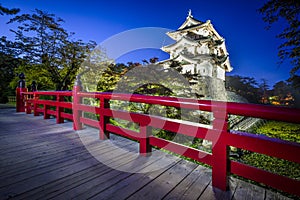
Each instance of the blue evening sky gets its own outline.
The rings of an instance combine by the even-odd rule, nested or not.
[[[203,21],[210,20],[221,36],[225,38],[227,49],[230,55],[230,60],[234,70],[227,75],[237,75],[253,77],[258,81],[266,78],[270,86],[281,80],[285,80],[289,77],[289,73],[291,66],[287,63],[278,67],[277,48],[281,42],[276,36],[282,29],[280,23],[268,30],[264,30],[266,25],[263,21],[262,17],[257,11],[264,3],[267,0],[212,0],[208,1],[196,0],[186,0],[182,1],[176,0],[125,0],[121,1],[65,0],[8,0],[0,2],[2,6],[10,8],[20,8],[22,13],[28,13],[36,8],[53,14],[65,20],[63,27],[70,32],[75,32],[75,38],[85,40],[83,41],[94,40],[99,44],[111,37],[119,33],[133,29],[147,27],[160,27],[165,29],[176,30],[185,20],[189,9],[192,9],[192,15],[197,19]],[[147,49],[144,51],[134,51],[125,58],[119,58],[120,63],[126,60],[140,62],[145,58],[147,59],[156,56],[161,60],[169,58],[167,54],[158,50],[151,50]],[[9,30],[13,26],[5,24],[10,17],[5,16],[0,16],[0,36],[6,35],[11,38]],[[169,41],[167,37],[163,34],[161,45],[166,45]]]

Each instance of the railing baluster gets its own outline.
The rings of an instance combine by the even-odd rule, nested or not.
[[[152,151],[152,148],[149,141],[149,138],[152,134],[152,127],[144,125],[141,125],[140,128],[141,139],[140,140],[140,154],[143,156],[150,156]]]
[[[228,116],[226,112],[226,108],[222,111],[215,111],[213,112],[214,116],[213,125],[213,132],[210,134],[214,134],[213,137],[216,138],[212,142],[212,185],[222,190],[227,190],[229,186],[228,182],[229,164],[229,148],[226,143],[226,137],[228,125]]]
[[[76,130],[81,130],[83,128],[83,124],[80,121],[80,117],[82,116],[82,112],[83,111],[79,110],[79,106],[82,102],[82,96],[81,98],[78,94],[81,90],[81,86],[79,85],[75,85],[73,88],[73,94],[72,92],[73,98],[73,107],[72,105],[73,113],[73,129]]]
[[[64,121],[64,120],[61,116],[62,111],[63,113],[64,108],[60,106],[60,101],[61,103],[64,99],[64,96],[62,96],[59,94],[57,94],[56,99],[57,103],[56,108],[56,123],[63,123]]]
[[[99,98],[100,102],[100,108],[99,125],[100,125],[99,132],[99,136],[100,140],[110,139],[109,138],[109,133],[106,129],[106,124],[109,123],[109,117],[104,115],[104,109],[110,108],[109,101],[109,100],[102,97],[103,98]]]
[[[50,106],[46,104],[43,104],[44,108],[44,119],[50,119],[50,115],[46,112],[50,109]]]
[[[34,92],[34,96],[33,99],[34,97],[33,101],[34,115],[35,116],[39,116],[38,107],[37,100],[39,99],[39,95],[35,93]]]

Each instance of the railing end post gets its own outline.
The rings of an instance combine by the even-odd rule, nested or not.
[[[73,100],[72,106],[73,114],[73,129],[76,130],[82,130],[83,126],[83,125],[80,121],[80,119],[82,115],[82,111],[78,109],[78,107],[81,103],[82,102],[82,98],[77,94],[82,90],[81,85],[80,75],[77,75],[76,77],[75,86],[74,84],[72,92]]]

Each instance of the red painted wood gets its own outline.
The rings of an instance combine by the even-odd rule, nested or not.
[[[51,115],[54,116],[56,116],[56,111],[48,109],[46,111],[47,118],[45,119],[49,119]],[[48,107],[47,105],[46,107]]]
[[[35,93],[34,94],[34,100],[33,105],[34,103],[33,108],[34,112],[34,116],[39,116],[39,113],[41,113],[38,106],[37,102],[39,99],[39,95]]]
[[[127,129],[120,127],[110,124],[106,124],[106,130],[113,133],[123,136],[127,138],[134,139],[132,140],[140,141],[141,137],[139,133],[140,132],[137,132]]]
[[[61,102],[64,101],[64,96],[62,96],[59,94],[57,94],[56,97],[56,123],[62,123],[64,122],[64,118],[61,115],[61,114],[64,110],[63,106],[62,108],[61,106]]]
[[[105,108],[106,110],[109,109],[110,105],[109,104],[109,100],[102,98],[100,98],[100,112],[96,113],[99,114],[100,114],[99,119],[99,138],[102,140],[109,139],[109,133],[106,129],[106,126],[109,122],[109,116],[106,116],[104,113]]]
[[[44,108],[43,116],[44,114],[44,119],[49,119],[50,118],[49,111],[50,106],[47,104],[43,104],[43,110]]]
[[[228,126],[227,119],[227,115],[226,111],[222,112],[214,112],[213,129],[215,130],[210,134],[212,134],[216,137],[213,141],[212,146],[212,185],[222,190],[227,190],[229,187],[228,175],[229,169],[229,148],[226,143],[226,138]]]
[[[58,96],[56,95],[65,96],[73,96],[72,91],[35,91],[37,92],[33,92],[38,95],[51,96]]]
[[[254,180],[293,194],[299,195],[299,181],[294,180],[239,163],[233,161],[229,162],[228,151],[228,147],[233,146],[259,153],[284,159],[298,163],[300,163],[300,144],[280,140],[259,135],[237,132],[228,132],[227,118],[229,114],[289,122],[296,123],[300,123],[300,109],[294,109],[261,105],[221,102],[217,101],[201,100],[182,98],[165,97],[112,93],[101,93],[97,92],[91,93],[81,92],[79,86],[74,86],[73,93],[69,91],[59,91],[35,92],[35,100],[28,100],[28,103],[33,102],[34,112],[36,116],[39,112],[44,112],[44,117],[46,118],[53,114],[61,118],[74,119],[74,129],[78,130],[82,128],[82,124],[86,124],[100,129],[99,134],[100,139],[105,139],[109,137],[109,131],[135,140],[140,141],[140,153],[146,155],[151,151],[151,146],[156,146],[210,165],[212,166],[212,185],[223,190],[228,189],[228,173],[230,172],[249,179]],[[204,127],[198,124],[179,120],[175,120],[157,116],[153,116],[137,113],[109,109],[109,100],[118,100],[161,105],[187,109],[207,111],[212,112],[215,118],[211,127]],[[213,142],[212,155],[201,151],[165,140],[151,136],[151,127],[162,129],[194,137],[211,140]],[[139,133],[109,124],[109,117],[124,119],[141,125]],[[73,103],[57,101],[42,100],[38,100],[40,95],[51,96],[58,96],[62,98],[65,96],[73,96]],[[81,104],[82,97],[92,98],[96,98],[100,100],[100,107],[95,107]],[[49,106],[54,106],[58,108],[73,108],[73,115],[64,113],[60,110],[55,112],[48,109]],[[89,119],[82,117],[82,111],[99,114],[99,121]],[[44,111],[37,106],[44,105]]]
[[[16,112],[25,112],[25,108],[24,95],[21,93],[26,92],[27,92],[27,88],[16,88]]]
[[[245,164],[234,161],[231,161],[231,173],[232,173],[245,178],[261,183],[263,183],[270,186],[292,194],[300,196],[300,189],[299,191],[300,185],[300,181],[269,172],[261,169],[256,168],[252,166],[245,165]]]
[[[80,121],[80,119],[82,115],[82,111],[78,108],[81,103],[82,99],[78,94],[81,90],[81,87],[77,85],[76,84],[73,88],[73,109],[72,107],[73,113],[73,129],[76,130],[81,130],[83,128],[83,124]]]
[[[158,138],[153,136],[148,138],[151,146],[155,146],[159,148],[162,148],[175,153],[181,155],[188,157],[200,162],[210,165],[212,165],[212,159],[211,161],[212,156],[209,153],[199,150],[189,147],[160,138]]]
[[[86,118],[82,117],[80,117],[79,122],[84,124],[89,125],[96,128],[99,128],[99,122],[96,120]]]
[[[250,133],[246,133],[240,132],[234,131],[236,132],[230,132],[232,133],[226,135],[226,139],[225,143],[230,146],[232,146],[258,153],[267,155],[287,160],[294,162],[300,163],[300,144],[295,142],[284,141],[276,138],[272,138],[265,136],[261,135],[257,135]]]
[[[77,109],[81,111],[88,112],[96,114],[99,114],[100,112],[100,108],[98,107],[87,105],[82,104],[78,104],[77,107]]]
[[[66,119],[73,120],[73,115],[71,114],[62,112],[61,115],[62,118]]]
[[[140,126],[140,154],[143,156],[147,156],[151,155],[152,148],[149,141],[149,138],[152,134],[152,127],[146,126]]]

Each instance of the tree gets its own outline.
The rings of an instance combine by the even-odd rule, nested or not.
[[[280,81],[276,83],[273,87],[273,95],[278,96],[280,99],[284,97],[285,95],[286,97],[286,94],[291,92],[291,87],[284,81]]]
[[[11,89],[9,83],[14,79],[15,75],[15,68],[23,62],[21,59],[15,58],[14,53],[13,51],[10,51],[10,48],[7,48],[13,44],[9,41],[7,41],[5,37],[1,37],[0,40],[0,102],[3,103],[7,103],[8,99],[7,96],[12,95],[14,95],[14,90]]]
[[[0,103],[7,103],[8,99],[7,96],[12,95],[14,95],[14,90],[13,90],[9,87],[9,83],[11,82],[15,75],[14,71],[17,65],[18,66],[22,61],[19,59],[15,58],[15,50],[14,52],[11,48],[14,44],[14,43],[10,41],[4,36],[3,35],[0,39]],[[14,9],[10,9],[3,7],[0,3],[0,15],[12,15],[17,14],[20,10],[21,9],[12,8]]]
[[[252,103],[259,103],[260,101],[260,96],[256,94],[258,94],[258,90],[259,86],[255,79],[251,77],[244,77],[237,75],[233,75],[235,76],[227,76],[225,81],[225,85],[227,90],[235,93],[243,97]]]
[[[21,9],[15,8],[9,9],[5,7],[3,7],[0,3],[0,15],[4,15],[4,14],[8,15],[12,15],[17,14],[20,10]]]
[[[281,22],[281,25],[284,20],[286,24],[282,32],[276,36],[284,41],[278,48],[279,49],[278,54],[281,63],[286,60],[290,60],[293,67],[291,71],[290,70],[291,77],[290,81],[294,82],[294,86],[300,87],[300,78],[298,74],[300,67],[300,23],[299,19],[300,9],[300,1],[292,0],[269,0],[258,10],[263,16],[263,20],[269,24],[266,28],[270,28],[273,23],[277,22]]]
[[[269,92],[269,86],[266,79],[261,79],[261,83],[259,85],[259,91],[261,98],[261,102],[265,104],[270,102],[268,100],[269,94],[268,94]]]
[[[49,77],[54,84],[56,90],[64,90],[71,89],[70,87],[81,64],[87,55],[96,45],[96,43],[92,41],[85,43],[80,40],[72,39],[73,33],[68,33],[61,25],[64,21],[53,14],[47,13],[37,9],[33,14],[22,14],[11,19],[8,23],[18,23],[18,26],[17,30],[12,30],[15,35],[15,44],[14,49],[17,50],[17,55],[31,64],[43,70],[42,76]],[[38,73],[38,69],[35,73]]]

